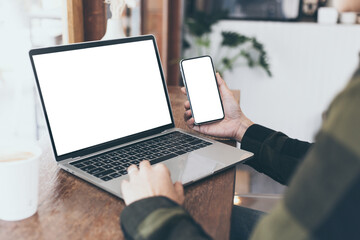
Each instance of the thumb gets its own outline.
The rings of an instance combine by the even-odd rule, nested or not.
[[[219,86],[224,83],[224,81],[221,76],[219,72],[216,72],[216,76],[217,82]]]
[[[185,95],[187,95],[186,88],[185,87],[181,87],[181,92]]]
[[[222,97],[227,95],[232,94],[226,83],[220,75],[219,73],[216,73],[217,81],[219,88],[220,93]]]
[[[182,183],[178,182],[175,182],[174,186],[176,194],[178,195],[177,204],[178,202],[181,206],[183,204],[184,200],[184,189]]]
[[[219,87],[220,91],[227,89],[228,90],[227,84],[226,83],[221,76],[220,73],[216,72],[218,73],[216,73],[217,83]]]

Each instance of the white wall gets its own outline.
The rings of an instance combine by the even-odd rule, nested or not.
[[[241,67],[231,72],[226,72],[224,77],[231,89],[241,89],[241,105],[244,112],[254,121],[274,129],[284,132],[290,136],[304,140],[312,141],[321,124],[321,115],[337,92],[341,90],[349,79],[359,62],[360,42],[360,25],[347,26],[343,25],[320,25],[313,23],[256,22],[242,21],[228,21],[221,22],[213,28],[212,43],[218,42],[221,31],[235,31],[250,36],[254,36],[264,44],[269,56],[273,77],[269,78],[262,69],[250,69],[246,67]]]
[[[0,144],[13,144],[14,139],[34,140],[36,135],[36,126],[34,110],[35,110],[33,89],[34,85],[28,53],[30,46],[30,33],[28,29],[23,26],[24,22],[24,6],[18,1],[0,1],[0,92]]]

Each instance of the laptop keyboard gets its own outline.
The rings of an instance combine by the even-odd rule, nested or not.
[[[161,136],[140,142],[105,153],[82,160],[69,163],[85,172],[103,180],[107,181],[127,174],[127,168],[134,163],[137,167],[142,160],[149,160],[151,164],[155,164],[183,154],[205,147],[212,144],[198,138],[176,131]]]

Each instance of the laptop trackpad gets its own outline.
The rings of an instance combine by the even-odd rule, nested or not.
[[[191,152],[185,157],[179,161],[177,158],[176,161],[171,161],[172,163],[166,164],[170,169],[172,176],[172,181],[179,181],[183,183],[183,184],[192,182],[210,175],[214,173],[218,169],[222,168],[226,165],[222,163],[209,158],[205,156],[195,152]],[[176,166],[172,165],[177,162]],[[176,167],[176,171],[174,168]]]

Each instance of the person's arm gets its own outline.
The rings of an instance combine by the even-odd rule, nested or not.
[[[296,168],[303,160],[305,155],[313,144],[290,138],[284,134],[256,124],[249,127],[242,138],[241,147],[243,149],[254,153],[254,157],[244,163],[269,176],[278,182],[287,185]]]
[[[125,202],[127,206],[122,212],[120,221],[123,232],[126,239],[140,239],[145,240],[170,239],[182,239],[186,240],[191,239],[211,239],[203,230],[181,206],[184,200],[183,186],[177,181],[174,185],[171,181],[170,174],[167,168],[162,164],[158,164],[152,167],[148,161],[142,161],[138,170],[135,165],[131,165],[128,170],[130,179],[128,181],[124,180],[121,187]]]
[[[283,134],[255,124],[249,119],[245,115],[242,111],[238,103],[224,81],[218,73],[217,80],[224,108],[225,118],[221,121],[210,124],[196,126],[193,119],[189,101],[184,102],[185,109],[184,118],[189,128],[204,134],[220,137],[226,137],[234,139],[242,143],[242,148],[251,152],[255,153],[254,158],[246,162],[257,170],[266,174],[275,180],[283,184],[287,184],[293,173],[312,144],[305,142],[290,138]],[[186,96],[186,90],[182,87],[182,91]]]
[[[211,239],[203,230],[183,208],[175,202],[166,197],[160,196],[143,199],[135,202],[126,207],[121,214],[121,226],[126,239],[156,240],[161,239],[178,240],[201,239],[206,240]]]
[[[181,206],[184,197],[182,187],[180,183],[172,184],[168,171],[162,164],[158,164],[153,167],[147,161],[140,163],[140,171],[133,165],[128,168],[130,180],[122,182],[122,190],[125,202],[128,206],[123,211],[121,215],[121,224],[124,234],[127,239],[211,239],[194,220],[189,215]],[[203,133],[223,137],[230,137],[234,138],[240,134],[244,134],[247,128],[253,124],[242,112],[231,91],[227,88],[226,84],[221,78],[219,74],[217,74],[218,83],[222,99],[227,104],[224,104],[225,116],[224,120],[208,125],[194,126],[193,118],[187,119],[190,111],[186,111],[184,116],[187,124],[196,130]],[[189,109],[189,101],[184,105]]]
[[[359,223],[360,209],[359,205],[360,199],[360,98],[360,70],[350,83],[345,90],[334,100],[329,109],[327,117],[317,138],[317,142],[309,152],[301,165],[296,172],[283,199],[271,213],[260,221],[253,233],[251,240],[264,239],[275,240],[290,239],[359,239],[360,233]]]

